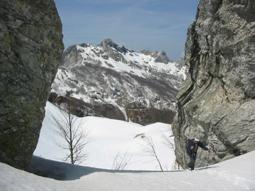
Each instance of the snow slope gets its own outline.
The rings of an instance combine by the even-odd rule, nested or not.
[[[82,118],[77,118],[77,124],[79,123],[81,128],[87,135],[88,143],[85,150],[88,156],[87,160],[83,161],[80,165],[84,165],[94,167],[108,169],[116,169],[121,162],[126,163],[124,170],[160,170],[159,165],[155,159],[148,152],[152,150],[148,146],[147,141],[151,139],[155,147],[156,151],[164,170],[169,170],[173,169],[175,158],[173,146],[174,142],[171,129],[171,125],[159,123],[153,124],[146,126],[142,126],[138,124],[122,121],[96,117],[86,117]],[[59,145],[65,145],[63,139],[56,131],[56,126],[54,120],[52,119],[52,115],[61,120],[62,115],[58,108],[52,104],[48,102],[46,108],[46,113],[40,135],[39,141],[36,149],[34,155],[53,160],[59,161],[63,161],[68,151],[62,149]]]
[[[145,173],[136,173],[104,172],[95,170],[94,172],[73,181],[59,181],[47,178],[40,177],[20,170],[18,170],[5,164],[0,163],[0,185],[1,191],[62,191],[112,191],[149,191],[147,190],[156,191],[255,191],[255,166],[254,162],[255,158],[255,151],[242,156],[211,166],[206,169],[196,170],[192,172],[190,171],[178,171],[159,173],[161,172]]]

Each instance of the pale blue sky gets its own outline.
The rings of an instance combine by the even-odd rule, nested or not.
[[[162,50],[166,51],[170,58],[174,60],[179,58],[183,54],[186,37],[187,28],[191,23],[194,20],[198,2],[198,0],[55,0],[60,15],[62,20],[63,26],[64,39],[65,47],[75,44],[84,42],[88,43],[97,44],[106,38],[111,38],[116,42],[130,49],[139,50],[145,49],[153,51],[158,50]]]

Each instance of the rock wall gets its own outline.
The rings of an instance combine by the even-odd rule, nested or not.
[[[62,26],[53,0],[1,0],[0,3],[0,161],[19,168],[26,168],[30,161],[33,152],[36,146],[44,114],[44,108],[50,89],[51,84],[55,76],[59,63],[60,63],[63,50],[62,37]]]
[[[201,0],[199,4],[196,20],[191,26],[188,31],[188,36],[186,44],[186,52],[185,61],[189,68],[189,77],[184,83],[181,90],[178,95],[178,115],[175,120],[173,128],[176,146],[176,154],[178,162],[185,168],[187,167],[188,158],[185,149],[185,142],[188,137],[197,137],[206,144],[214,145],[215,153],[209,153],[199,150],[196,166],[201,166],[214,163],[251,151],[255,149],[255,16],[254,12],[255,8],[255,1],[251,0]]]

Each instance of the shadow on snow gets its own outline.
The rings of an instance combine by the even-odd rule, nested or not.
[[[45,159],[35,156],[33,156],[30,166],[29,165],[28,171],[37,175],[45,177],[52,178],[58,180],[74,180],[79,179],[83,176],[85,176],[91,174],[95,172],[119,173],[163,173],[160,171],[148,171],[126,170],[122,170],[120,171],[116,170],[112,170],[102,169],[90,167],[76,165],[72,165],[68,163],[59,162]],[[205,166],[207,167],[202,167],[194,170],[201,170],[211,168],[217,168],[217,166]],[[164,171],[164,173],[172,172],[171,173],[181,172],[188,171],[186,170],[174,170],[172,171]]]

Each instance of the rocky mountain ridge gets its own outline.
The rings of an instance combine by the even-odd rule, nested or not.
[[[64,61],[59,70],[52,86],[52,94],[50,101],[60,104],[70,102],[72,106],[73,113],[79,116],[84,116],[88,115],[101,116],[117,119],[125,120],[129,120],[143,124],[147,124],[158,121],[171,123],[175,112],[175,99],[179,85],[185,77],[185,68],[178,68],[176,63],[170,61],[165,52],[151,52],[147,51],[137,52],[118,45],[110,39],[106,39],[96,46],[84,43],[67,48],[64,53]]]

